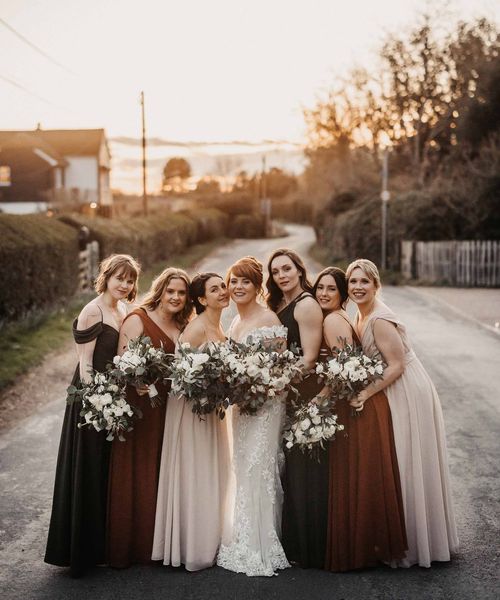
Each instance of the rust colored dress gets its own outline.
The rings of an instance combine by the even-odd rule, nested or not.
[[[168,391],[164,385],[156,384],[160,397],[164,401],[161,406],[152,407],[148,396],[139,396],[133,387],[128,387],[127,400],[143,412],[142,418],[135,420],[133,430],[127,433],[125,443],[115,439],[112,446],[109,479],[108,507],[107,554],[109,566],[124,568],[134,564],[147,564],[151,561],[157,492]],[[140,316],[144,329],[143,334],[150,337],[154,346],[163,348],[167,353],[174,353],[175,344],[148,315],[144,309],[138,308],[130,313],[127,318],[134,314]]]
[[[351,406],[345,401],[337,401],[338,422],[344,425],[344,431],[339,433],[329,445],[329,462],[330,466],[326,569],[336,572],[370,567],[404,557],[407,545],[401,488],[392,427],[392,421],[387,397],[382,391],[367,399],[363,410],[356,416],[352,416]],[[360,345],[360,341],[353,329],[353,343]]]

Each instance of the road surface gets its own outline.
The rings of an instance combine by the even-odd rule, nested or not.
[[[125,570],[97,568],[81,580],[72,580],[65,570],[44,564],[43,557],[50,510],[55,463],[64,406],[63,387],[59,385],[46,391],[54,396],[34,414],[0,436],[0,593],[4,600],[156,599],[161,600],[258,599],[315,600],[366,599],[403,600],[449,599],[458,600],[499,598],[498,565],[499,436],[500,336],[465,318],[429,296],[416,293],[409,287],[384,289],[384,298],[406,323],[416,350],[437,386],[443,404],[450,456],[452,482],[461,546],[460,552],[451,563],[434,566],[430,569],[413,568],[396,570],[385,567],[344,574],[335,574],[314,570],[289,569],[272,578],[250,578],[215,568],[196,573],[164,567],[135,567]],[[264,260],[275,247],[286,245],[305,255],[313,239],[312,229],[301,226],[291,226],[289,237],[278,240],[239,240],[217,250],[196,268],[224,273],[234,259],[251,254]],[[318,265],[307,259],[308,267],[317,272]]]

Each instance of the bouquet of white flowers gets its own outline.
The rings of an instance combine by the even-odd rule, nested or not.
[[[114,378],[108,373],[93,372],[91,381],[78,388],[72,385],[68,387],[68,403],[81,401],[81,409],[80,414],[83,419],[78,425],[78,427],[88,426],[92,427],[97,431],[104,431],[109,432],[105,440],[112,441],[116,435],[120,441],[124,441],[123,433],[132,430],[132,417],[141,415],[139,410],[126,402],[125,383]]]
[[[148,385],[148,393],[152,406],[156,406],[161,403],[155,383],[164,379],[169,376],[169,365],[174,355],[168,354],[161,348],[157,348],[152,345],[151,339],[147,336],[141,335],[134,339],[129,341],[127,345],[127,349],[122,356],[114,356],[113,363],[114,367],[111,369],[111,373],[114,378],[125,381],[128,384],[140,386]]]
[[[301,370],[298,366],[299,357],[287,349],[281,352],[274,349],[279,344],[273,344],[268,340],[261,340],[253,342],[251,338],[246,343],[228,342],[223,353],[224,369],[223,377],[228,386],[229,402],[238,406],[240,413],[247,415],[256,415],[267,400],[284,399],[285,395],[291,389],[291,381],[301,376]]]
[[[297,408],[285,429],[283,435],[286,448],[290,449],[294,446],[298,446],[303,452],[307,449],[312,455],[318,447],[324,448],[324,442],[329,441],[333,439],[337,431],[342,431],[345,427],[337,422],[337,416],[333,411],[333,406],[327,397],[317,396],[307,404]]]
[[[189,343],[180,343],[169,369],[169,377],[172,381],[171,392],[183,395],[192,405],[192,412],[199,415],[200,419],[204,415],[215,411],[222,420],[225,415],[225,410],[229,403],[227,399],[227,390],[222,377],[223,366],[222,353],[224,347],[223,343],[210,342],[201,349],[191,347]]]
[[[364,354],[360,347],[346,344],[341,348],[337,347],[332,349],[333,357],[324,363],[317,363],[316,372],[321,380],[329,387],[331,400],[342,400],[349,401],[354,398],[367,386],[374,381],[382,378],[385,366],[382,360],[378,358],[371,358]],[[354,410],[353,415],[360,414]]]

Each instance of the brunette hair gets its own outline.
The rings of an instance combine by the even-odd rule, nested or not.
[[[313,293],[316,298],[317,289],[320,282],[323,277],[328,275],[332,277],[335,281],[336,286],[340,296],[340,305],[343,310],[347,301],[349,297],[348,294],[348,289],[346,275],[344,271],[340,268],[331,266],[326,268],[321,271],[317,277],[313,286]]]
[[[275,312],[283,298],[283,293],[274,280],[271,267],[273,260],[279,256],[287,256],[299,271],[302,290],[312,293],[312,285],[308,278],[306,268],[302,260],[298,254],[292,250],[286,248],[282,248],[275,251],[268,260],[267,269],[268,267],[268,278],[266,282],[266,287],[268,291],[268,294],[266,299],[268,307]]]
[[[195,308],[197,315],[201,314],[206,308],[199,300],[200,297],[205,297],[206,293],[206,283],[209,279],[213,277],[217,277],[223,280],[223,278],[218,274],[214,272],[203,272],[205,273],[198,274],[192,279],[191,284],[189,288],[189,293]]]
[[[226,277],[226,285],[229,285],[229,281],[232,274],[236,276],[245,278],[251,281],[255,287],[258,295],[263,294],[263,266],[254,256],[247,256],[240,259],[236,262],[228,269]]]
[[[130,276],[134,281],[134,285],[130,293],[126,298],[128,302],[133,302],[137,296],[138,286],[138,280],[141,269],[139,264],[134,258],[129,255],[123,254],[113,254],[102,261],[99,266],[99,272],[94,284],[94,289],[99,295],[106,291],[109,278],[117,272],[123,272],[126,277]]]
[[[154,310],[159,306],[162,297],[167,287],[173,279],[180,279],[186,284],[186,305],[179,313],[175,314],[174,319],[182,329],[186,326],[193,311],[193,304],[189,292],[191,283],[189,277],[185,271],[177,268],[169,267],[164,270],[160,275],[155,278],[151,285],[150,289],[145,296],[142,302],[141,306],[150,310]]]
[[[381,289],[381,281],[379,272],[377,266],[371,261],[367,259],[357,259],[350,263],[346,270],[346,277],[348,282],[352,273],[355,268],[360,268],[370,280],[372,280],[377,290]]]

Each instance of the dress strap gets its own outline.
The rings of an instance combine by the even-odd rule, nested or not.
[[[296,304],[305,298],[309,297],[314,298],[314,297],[309,291],[305,290],[304,290],[289,304]]]

